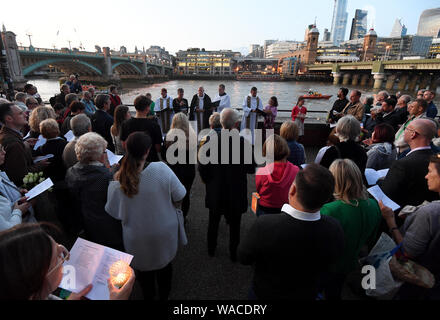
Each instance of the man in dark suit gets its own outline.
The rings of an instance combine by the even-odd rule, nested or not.
[[[114,120],[112,116],[107,113],[110,108],[111,104],[110,95],[101,94],[96,97],[95,102],[95,106],[99,109],[91,116],[92,128],[93,132],[100,134],[108,143],[107,147],[110,151],[115,152],[115,149],[112,137],[110,131]]]
[[[190,108],[190,114],[189,121],[197,121],[198,127],[199,132],[204,129],[209,129],[209,119],[215,109],[215,108],[212,104],[211,98],[204,92],[204,88],[200,87],[197,94],[193,96]]]
[[[237,250],[240,240],[240,233],[241,217],[248,209],[247,175],[255,173],[255,164],[250,144],[242,137],[240,137],[237,128],[240,120],[237,112],[233,109],[224,109],[221,114],[221,123],[223,128],[222,132],[217,132],[213,130],[205,139],[205,143],[201,148],[199,154],[200,165],[199,170],[202,179],[206,186],[206,206],[209,210],[208,245],[208,252],[210,256],[214,256],[217,244],[217,239],[219,223],[223,214],[230,227],[230,240],[229,247],[231,260],[235,262]],[[229,153],[228,163],[224,163],[221,151],[227,150],[228,147]],[[227,145],[222,145],[222,135],[230,134]],[[236,149],[234,140],[239,141]],[[211,145],[209,150],[206,148]]]
[[[238,254],[240,262],[246,265],[254,264],[254,275],[250,298],[265,300],[293,299],[302,300],[315,300],[318,293],[318,282],[320,277],[336,259],[340,256],[344,249],[344,232],[340,224],[335,218],[320,215],[320,210],[323,205],[332,199],[334,190],[335,181],[329,170],[313,163],[298,173],[289,193],[289,203],[284,206],[281,214],[261,216],[256,221],[240,246]]]
[[[372,112],[373,121],[374,119],[378,125],[379,124],[386,123],[392,126],[395,132],[397,132],[401,123],[402,115],[395,109],[397,101],[391,98],[387,98],[382,104],[382,106],[379,112]]]
[[[437,128],[435,123],[431,120],[427,119],[417,119],[410,123],[406,128],[404,135],[405,142],[410,146],[411,152],[404,158],[395,162],[391,168],[387,176],[380,186],[385,194],[403,208],[408,205],[415,206],[419,206],[425,201],[432,201],[438,199],[438,194],[429,191],[425,177],[428,172],[428,166],[432,152],[430,144],[436,133]]]
[[[42,171],[49,163],[47,159],[34,165],[33,161],[31,148],[27,142],[23,142],[23,137],[21,131],[27,123],[26,116],[23,110],[11,103],[6,104],[0,104],[0,120],[4,125],[0,131],[0,144],[5,148],[6,154],[4,163],[2,168],[14,184],[19,187],[23,185],[23,178],[30,172],[34,173]]]

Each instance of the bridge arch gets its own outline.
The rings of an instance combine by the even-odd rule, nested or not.
[[[159,75],[161,73],[159,69],[157,67],[153,66],[149,66],[147,69],[147,73],[150,75]]]
[[[142,70],[134,64],[130,62],[118,62],[112,65],[112,69],[113,71],[117,68],[121,66],[126,66],[135,70],[138,74],[142,74]]]
[[[82,61],[78,60],[64,59],[47,59],[49,60],[45,60],[39,61],[31,65],[30,65],[23,69],[23,75],[25,76],[42,67],[53,64],[69,62],[68,63],[83,65],[97,74],[101,76],[102,75],[102,71],[100,70],[95,66],[89,63]]]

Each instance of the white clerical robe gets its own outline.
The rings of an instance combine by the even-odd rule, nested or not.
[[[250,95],[244,98],[243,107],[243,115],[241,125],[241,132],[249,128],[251,136],[252,144],[254,144],[254,132],[257,127],[258,114],[250,111],[256,110],[258,105],[259,110],[263,111],[264,107],[263,106],[263,102],[261,98],[257,96],[255,98]],[[250,96],[250,107],[248,107],[248,102]]]
[[[204,112],[196,112],[196,110],[204,110],[204,104],[205,94],[201,97],[197,94],[199,104],[195,106],[195,121],[196,121],[195,125],[197,128],[196,132],[198,133],[203,129],[204,117]]]
[[[169,131],[174,114],[173,107],[172,102],[173,104],[173,98],[167,95],[166,99],[161,96],[161,97],[156,100],[155,105],[155,110],[154,110],[159,119],[159,124],[164,135]]]
[[[225,109],[227,108],[231,108],[231,100],[229,95],[227,94],[223,95],[224,96],[217,95],[215,98],[212,102],[214,103],[220,101],[219,107],[217,108],[217,112],[220,113]]]

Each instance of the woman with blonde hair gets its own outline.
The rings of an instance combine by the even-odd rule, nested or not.
[[[280,131],[280,136],[286,140],[290,150],[290,154],[288,158],[288,161],[295,165],[299,167],[306,163],[305,149],[303,145],[297,142],[299,137],[299,129],[297,125],[292,121],[287,121],[282,124]]]
[[[53,108],[52,107],[40,106],[33,110],[30,115],[29,120],[29,124],[30,128],[29,137],[32,138],[38,138],[40,134],[40,123],[47,119],[55,119],[56,121],[57,116]]]
[[[288,201],[289,191],[300,169],[287,160],[290,152],[287,142],[283,138],[278,135],[269,136],[263,146],[263,156],[268,158],[273,157],[271,163],[268,163],[266,167],[259,169],[256,175],[256,189],[260,197],[260,201],[257,212],[257,216],[268,214],[276,214],[281,213],[283,207]]]
[[[194,130],[190,124],[188,118],[188,116],[183,113],[176,113],[172,120],[171,128],[167,135],[165,143],[164,153],[163,157],[184,186],[186,190],[186,194],[182,204],[182,209],[185,219],[188,215],[190,204],[190,193],[196,174],[196,167],[195,167],[197,151],[197,138]],[[168,152],[168,149],[175,144],[177,148],[174,153]],[[181,150],[185,150],[185,155],[180,154]],[[185,138],[183,140],[183,133]]]
[[[344,231],[345,237],[345,248],[343,253],[339,260],[331,266],[329,274],[324,279],[323,285],[328,299],[341,299],[341,293],[343,284],[347,275],[359,266],[358,260],[361,249],[366,245],[373,246],[377,239],[378,234],[381,221],[381,213],[377,200],[369,199],[363,181],[362,175],[357,165],[351,160],[347,159],[343,160],[339,159],[332,163],[330,170],[335,179],[335,201],[324,206],[321,210],[321,215],[330,216],[339,221]]]

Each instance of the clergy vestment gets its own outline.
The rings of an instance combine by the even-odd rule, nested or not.
[[[217,107],[217,112],[220,113],[225,109],[227,108],[231,108],[231,100],[229,95],[225,93],[222,96],[218,95],[217,95],[213,101],[213,104],[218,105],[215,103],[219,102],[219,104]]]
[[[209,119],[213,112],[212,108],[213,108],[211,99],[206,93],[201,98],[197,93],[193,98],[191,103],[190,112],[190,121],[196,121],[197,125],[198,134],[201,130],[209,128]],[[204,112],[197,112],[197,110],[204,110]]]
[[[251,94],[244,98],[243,107],[243,116],[241,124],[241,131],[248,129],[250,130],[252,138],[252,145],[254,145],[255,135],[254,137],[254,132],[257,127],[258,119],[258,113],[251,111],[259,110],[263,111],[264,107],[263,106],[262,99],[258,96],[254,98]]]
[[[159,119],[159,124],[161,128],[163,134],[165,134],[169,131],[174,113],[173,110],[173,98],[167,95],[167,97],[163,99],[162,95],[159,99],[156,100],[155,105],[155,110],[154,110]]]

